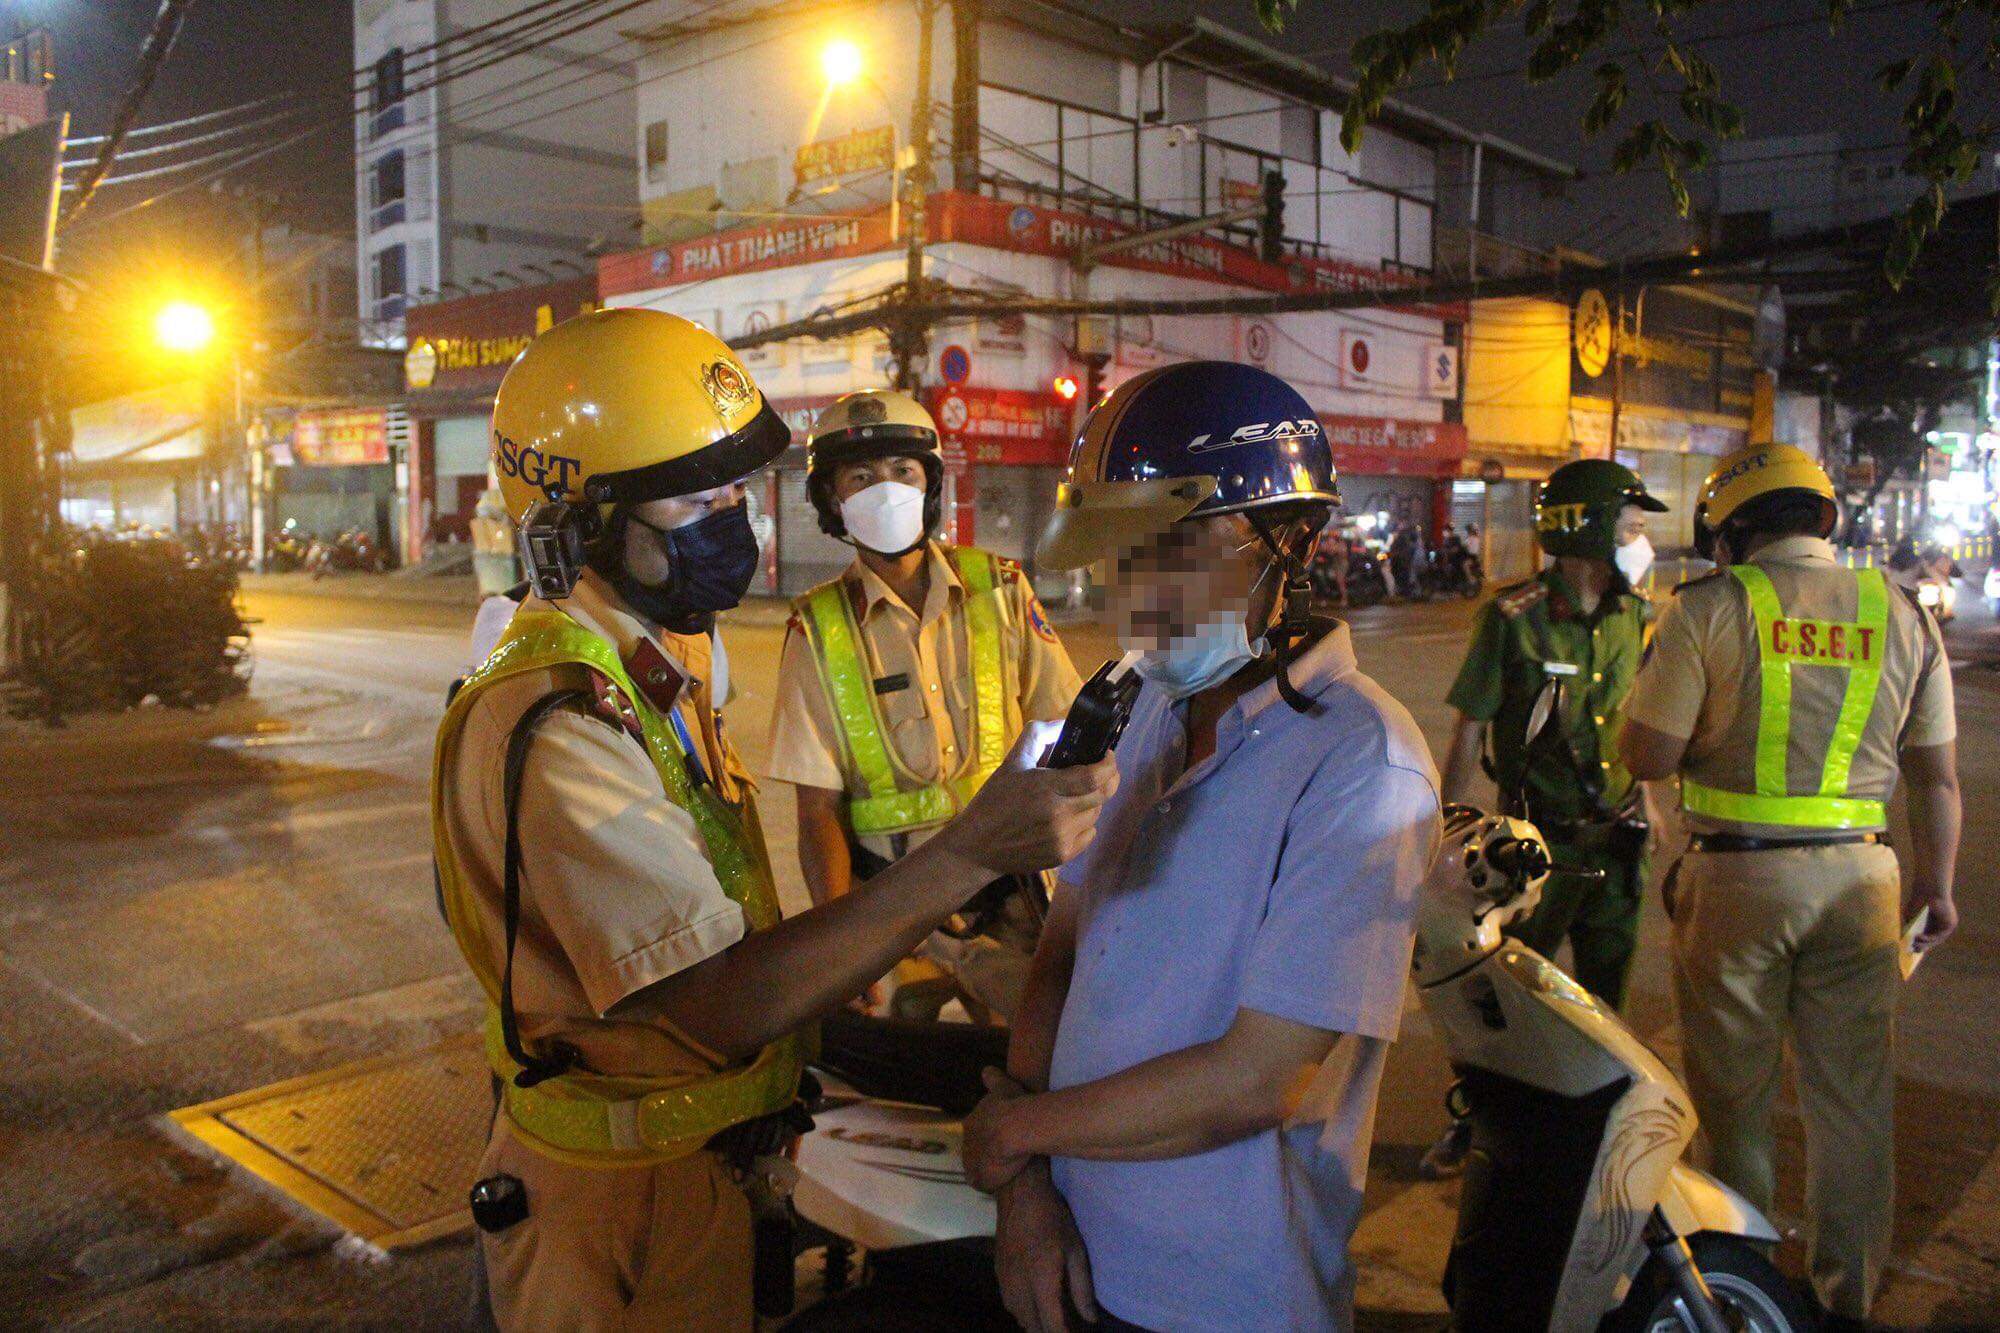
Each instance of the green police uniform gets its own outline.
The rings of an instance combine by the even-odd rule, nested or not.
[[[1577,981],[1612,1006],[1622,1006],[1635,945],[1643,879],[1644,827],[1626,816],[1636,803],[1635,783],[1617,758],[1615,742],[1624,703],[1641,660],[1651,605],[1618,578],[1588,615],[1568,580],[1552,566],[1527,582],[1503,590],[1483,609],[1467,656],[1447,700],[1467,718],[1490,724],[1490,769],[1509,811],[1530,817],[1549,839],[1557,871],[1546,884],[1538,910],[1512,933],[1545,956],[1569,939]],[[1531,739],[1527,732],[1539,713],[1547,718]],[[1561,871],[1603,871],[1602,880]]]

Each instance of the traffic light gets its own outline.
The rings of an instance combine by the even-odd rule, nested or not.
[[[1259,221],[1259,253],[1262,260],[1272,263],[1278,262],[1282,254],[1285,177],[1278,170],[1267,170],[1262,178],[1263,214]]]
[[[1080,388],[1078,381],[1072,376],[1066,374],[1056,376],[1052,383],[1052,387],[1057,396],[1065,402],[1073,401],[1078,395]]]

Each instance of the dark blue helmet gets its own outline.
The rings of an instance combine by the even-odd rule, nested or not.
[[[1072,451],[1067,477],[1037,549],[1037,563],[1051,569],[1076,568],[1093,563],[1184,518],[1245,511],[1286,502],[1339,503],[1336,473],[1324,427],[1301,395],[1281,378],[1255,367],[1217,361],[1192,361],[1161,367],[1126,381],[1090,414]]]

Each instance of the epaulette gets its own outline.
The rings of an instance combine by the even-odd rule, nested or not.
[[[643,726],[634,706],[624,691],[608,676],[592,667],[588,671],[591,698],[588,707],[591,715],[626,733],[643,745],[645,740]]]
[[[1496,609],[1504,616],[1512,620],[1546,599],[1550,593],[1549,587],[1539,580],[1530,580],[1521,584],[1502,590],[1495,595],[1493,602]]]

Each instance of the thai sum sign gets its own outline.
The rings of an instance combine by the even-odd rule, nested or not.
[[[294,423],[292,449],[296,462],[308,466],[344,466],[387,463],[389,459],[387,409],[373,408],[300,412]]]
[[[887,170],[893,165],[894,137],[892,128],[885,125],[803,145],[795,152],[794,169],[796,182],[801,186],[817,180],[867,170]]]

